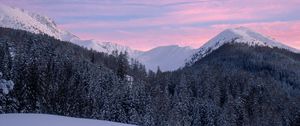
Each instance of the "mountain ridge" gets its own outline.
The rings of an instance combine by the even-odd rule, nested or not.
[[[140,62],[146,64],[146,68],[151,70],[156,71],[158,65],[164,71],[174,70],[184,65],[184,63],[182,63],[186,57],[181,57],[178,59],[172,59],[169,57],[163,57],[168,60],[163,62],[157,61],[153,61],[156,57],[151,57],[146,55],[148,51],[144,51],[136,50],[126,46],[110,42],[101,42],[94,40],[84,40],[71,33],[67,31],[62,30],[58,28],[54,20],[46,16],[44,16],[21,9],[0,4],[0,27],[10,28],[15,29],[23,30],[38,34],[46,34],[55,38],[63,41],[67,41],[86,48],[95,50],[95,51],[107,53],[111,55],[113,51],[118,50],[118,52],[127,52],[130,58],[136,59]],[[176,49],[181,50],[189,50],[185,55],[189,55],[194,52],[192,48],[188,47],[181,47],[176,45]],[[160,52],[155,52],[162,56],[167,55],[170,50],[165,50],[164,53]],[[154,50],[158,48],[163,49],[169,49],[169,47],[161,46],[162,47],[157,47],[150,50],[149,51]],[[152,65],[145,62],[149,61],[143,59],[152,59],[153,63]],[[173,64],[172,67],[164,64]],[[178,60],[181,63],[177,63]]]
[[[39,34],[46,34],[60,40],[67,41],[89,49],[110,54],[117,49],[120,52],[127,52],[129,57],[137,60],[145,65],[148,70],[156,71],[159,66],[162,71],[170,71],[175,70],[184,66],[185,65],[189,65],[202,58],[226,43],[234,42],[237,43],[245,43],[251,46],[267,46],[271,48],[275,47],[290,50],[290,51],[299,53],[300,51],[296,49],[287,46],[279,42],[254,31],[248,28],[244,27],[233,28],[227,29],[217,35],[202,46],[200,48],[196,49],[187,46],[183,47],[176,45],[159,46],[155,48],[145,51],[136,50],[126,46],[110,42],[101,42],[94,40],[83,40],[69,32],[59,29],[56,24],[51,18],[34,13],[21,9],[0,4],[0,27],[10,28],[23,30]]]
[[[68,41],[79,45],[87,48],[96,50],[96,51],[109,53],[113,52],[111,50],[119,49],[119,51],[126,51],[130,53],[135,51],[126,46],[121,45],[113,43],[112,44],[108,44],[108,42],[101,42],[93,40],[83,40],[78,37],[67,31],[62,30],[58,28],[54,20],[46,16],[44,16],[21,9],[14,7],[7,6],[3,4],[0,4],[0,26],[2,27],[16,29],[23,30],[38,34],[46,34],[60,40],[64,41]],[[110,50],[107,52],[105,51]]]
[[[186,59],[186,64],[189,65],[193,64],[195,62],[200,59],[204,57],[208,54],[217,49],[223,45],[227,43],[242,43],[246,44],[250,46],[262,46],[272,48],[276,48],[285,49],[291,51],[291,52],[300,53],[300,51],[296,49],[283,44],[283,43],[277,41],[250,29],[245,27],[238,27],[236,28],[232,28],[226,29],[211,39],[198,49],[197,53],[193,54],[190,58]]]

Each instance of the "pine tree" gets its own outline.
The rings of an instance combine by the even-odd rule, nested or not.
[[[191,95],[189,90],[187,87],[187,83],[186,78],[184,74],[182,74],[180,79],[179,86],[178,84],[175,88],[175,92],[173,98],[173,104],[172,113],[171,124],[174,125],[178,126],[181,125],[186,126],[191,125],[191,121],[190,110],[191,102],[190,104],[191,99],[190,97]]]
[[[123,53],[121,52],[118,57],[118,64],[117,75],[123,80],[124,80],[127,74],[129,66],[128,60],[128,56],[127,52]]]

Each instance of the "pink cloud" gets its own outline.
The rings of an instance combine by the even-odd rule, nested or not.
[[[86,21],[59,25],[64,29],[75,31],[75,34],[83,38],[90,39],[96,39],[100,41],[111,41],[126,45],[129,45],[134,48],[145,50],[161,45],[178,44],[184,46],[188,45],[197,48],[214,36],[226,28],[241,26],[245,26],[272,37],[293,47],[300,49],[300,40],[299,21],[272,21],[259,23],[255,20],[266,20],[280,15],[284,15],[297,10],[300,4],[299,0],[292,0],[288,1],[278,0],[262,0],[258,1],[248,0],[241,1],[237,0],[231,0],[227,1],[212,1],[193,4],[189,4],[177,6],[171,6],[164,10],[165,12],[158,16],[152,17],[147,17],[125,21],[118,20],[110,21]],[[116,15],[148,13],[152,13],[152,10],[156,12],[157,6],[160,6],[176,2],[185,2],[180,0],[173,1],[169,0],[161,1],[160,0],[155,2],[143,1],[133,1],[133,3],[145,4],[149,4],[151,11],[142,9],[139,6],[135,7],[128,6],[124,7],[118,6],[112,6],[102,7],[92,6],[94,11],[90,12],[89,14],[93,15],[100,11],[101,12],[105,12],[110,11],[106,14]],[[77,29],[104,29],[101,33],[88,33],[76,32]],[[215,25],[208,25],[201,27],[192,27],[189,25],[195,23],[200,24],[209,23],[214,21]],[[142,28],[144,27],[156,27],[140,31],[131,31],[130,28]],[[242,21],[253,22],[251,23],[244,23],[230,24],[233,21]],[[110,32],[105,32],[105,28],[113,31]],[[229,24],[224,24],[218,22],[229,22]],[[175,29],[171,27],[175,25]]]
[[[113,32],[109,32],[101,34],[95,34],[85,33],[77,34],[84,39],[88,39],[92,38],[101,41],[110,41],[115,42],[120,44],[129,45],[135,49],[148,50],[157,46],[175,44],[182,46],[191,46],[195,48],[198,48],[210,39],[225,29],[235,27],[243,26],[248,27],[265,35],[270,36],[275,39],[279,41],[292,47],[300,49],[300,28],[299,30],[300,25],[300,21],[289,21],[285,22],[270,22],[256,23],[234,24],[235,25],[229,24],[224,24],[214,25],[210,27],[203,28],[185,27],[177,28],[165,27],[158,30],[148,30],[141,32],[137,32],[123,31],[121,30]]]
[[[95,39],[101,41],[110,41],[129,46],[138,49],[146,50],[157,46],[175,44],[183,46],[192,46],[196,49],[223,30],[230,27],[245,26],[272,37],[293,47],[300,49],[300,20],[295,16],[295,12],[299,12],[300,0],[194,0],[192,1],[184,0],[125,0],[112,1],[107,0],[103,1],[95,0],[77,1],[69,1],[53,0],[49,1],[33,0],[20,0],[16,1],[12,0],[0,0],[0,2],[6,3],[12,5],[45,15],[52,17],[59,22],[64,22],[64,24],[58,24],[58,26],[77,35],[82,38],[87,39]],[[115,17],[134,16],[140,17],[127,20],[102,20],[99,16]],[[193,24],[201,25],[193,27]],[[86,19],[82,17],[90,17]]]
[[[75,26],[79,27],[78,23],[79,24],[83,24],[87,28],[126,28],[146,26],[169,25],[179,25],[195,23],[202,23],[214,21],[218,21],[247,20],[251,20],[266,19],[270,17],[278,15],[294,9],[298,8],[299,2],[295,1],[291,1],[287,2],[283,1],[272,1],[268,0],[254,1],[246,0],[242,2],[235,0],[219,2],[221,1],[214,2],[216,1],[203,2],[200,4],[190,4],[183,6],[178,6],[170,7],[167,9],[161,9],[161,7],[156,7],[156,6],[185,1],[179,0],[173,1],[167,0],[165,1],[150,2],[144,1],[131,1],[140,4],[145,4],[154,5],[146,9],[144,6],[125,6],[121,4],[113,5],[108,3],[103,5],[95,4],[91,5],[87,4],[81,5],[75,4],[67,5],[66,8],[76,8],[81,7],[80,9],[56,14],[62,16],[70,16],[83,15],[87,16],[108,15],[119,16],[129,14],[134,14],[136,15],[148,13],[163,13],[159,16],[153,17],[148,17],[146,16],[142,18],[125,21],[116,20],[114,21],[108,21],[94,20],[81,22],[77,22],[73,24],[64,24],[66,28],[70,27],[75,29]]]
[[[112,32],[108,32],[99,34],[83,33],[75,34],[84,39],[91,39],[91,38],[95,39],[99,41],[109,41],[124,45],[128,45],[133,48],[135,49],[144,50],[148,50],[155,47],[165,45],[172,45],[176,44],[182,46],[192,46],[196,48],[200,47],[201,45],[219,32],[218,30],[212,29],[197,28],[187,27],[178,28],[165,27],[158,30],[154,30],[150,29],[142,32],[136,32],[124,31],[120,30]]]

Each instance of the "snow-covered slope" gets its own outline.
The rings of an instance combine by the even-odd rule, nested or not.
[[[2,94],[8,94],[12,89],[13,91],[14,85],[13,81],[9,80],[6,80],[2,78],[3,75],[1,71],[0,74],[0,92],[4,93]]]
[[[131,47],[120,45],[115,43],[107,42],[99,42],[95,40],[87,40],[73,39],[71,42],[73,43],[89,49],[92,49],[99,52],[103,52],[106,53],[111,54],[113,51],[118,50],[118,52],[127,52],[129,56],[129,57],[134,58],[141,54],[143,52],[141,51],[136,50],[129,48]]]
[[[3,126],[135,126],[133,125],[125,124],[107,121],[98,120],[86,119],[76,118],[61,116],[50,115],[44,114],[0,114],[0,125]]]
[[[219,48],[221,46],[227,43],[244,43],[249,45],[250,46],[264,46],[272,48],[276,47],[279,48],[288,50],[294,52],[299,53],[299,50],[292,48],[281,43],[275,40],[265,36],[261,34],[251,30],[249,28],[243,27],[239,27],[235,28],[227,29],[220,33],[216,36],[210,40],[197,50],[197,53],[193,54],[187,61],[188,64],[192,64],[203,57],[215,50]]]
[[[53,20],[45,16],[44,16],[34,13],[29,12],[25,10],[8,6],[4,5],[0,3],[0,27],[3,27],[23,30],[28,31],[33,33],[46,34],[48,35],[64,41],[69,41],[75,44],[85,47],[89,49],[93,49],[100,52],[110,53],[115,50],[117,50],[121,52],[125,52],[126,50],[128,52],[130,56],[134,56],[139,55],[140,51],[130,49],[129,47],[108,42],[100,42],[93,40],[83,40],[72,34],[66,31],[59,29]]]
[[[159,65],[161,71],[170,71],[175,70],[185,65],[185,59],[190,56],[196,52],[196,50],[191,48],[192,47],[180,47],[176,45],[170,46],[163,46],[157,47],[148,51],[142,51],[131,49],[130,47],[124,46],[109,42],[98,42],[94,40],[82,40],[78,39],[76,40],[72,40],[71,42],[78,45],[101,52],[104,52],[110,54],[114,51],[117,50],[120,52],[127,52],[130,58],[136,59],[140,62],[145,65],[145,67],[149,70],[156,71]]]
[[[57,27],[53,20],[47,17],[38,15],[38,14],[31,13],[22,9],[15,8],[0,4],[0,26],[9,28],[25,30],[30,32],[37,33],[43,33],[52,36],[56,38],[61,39],[63,35],[66,35],[67,33],[61,30],[57,29]]]
[[[185,64],[185,59],[191,55],[195,53],[196,50],[191,48],[192,47],[180,47],[176,45],[173,45],[169,46],[163,46],[152,49],[143,53],[136,58],[146,66],[146,67],[151,70],[156,71],[158,67],[159,66],[162,71],[172,71],[184,66]]]

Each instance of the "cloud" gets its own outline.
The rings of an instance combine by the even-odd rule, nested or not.
[[[112,41],[121,44],[131,45],[130,46],[136,49],[146,50],[150,49],[159,45],[164,45],[177,44],[183,46],[191,46],[195,48],[199,48],[199,47],[225,29],[230,28],[242,26],[246,26],[267,36],[270,36],[275,39],[292,47],[300,49],[300,35],[300,21],[277,21],[275,22],[268,22],[252,23],[230,24],[218,24],[210,26],[204,27],[192,27],[188,26],[176,27],[160,27],[156,29],[152,29],[152,28],[140,31],[117,30],[113,30],[109,31],[101,32],[97,34],[86,32],[78,32],[78,35],[83,38],[88,39],[93,38],[102,41]]]

